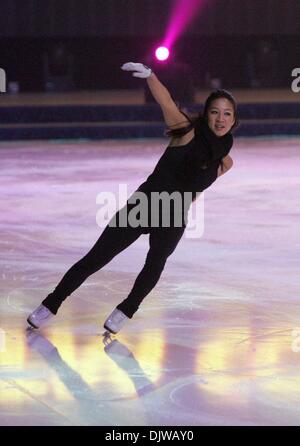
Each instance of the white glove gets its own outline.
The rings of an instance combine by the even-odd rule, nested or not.
[[[150,77],[151,73],[152,75],[152,70],[148,67],[142,64],[143,63],[138,63],[128,62],[130,63],[126,63],[121,66],[121,69],[125,71],[136,71],[133,73],[133,77],[146,78]]]

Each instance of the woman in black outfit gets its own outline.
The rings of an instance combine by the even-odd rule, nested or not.
[[[137,278],[131,291],[125,300],[118,305],[104,323],[104,328],[114,334],[118,332],[137,310],[142,301],[157,283],[164,268],[167,259],[175,249],[185,230],[187,213],[189,206],[199,193],[207,188],[221,175],[230,169],[233,163],[229,155],[233,142],[231,131],[237,124],[237,107],[234,98],[225,90],[214,91],[206,100],[203,115],[195,119],[190,118],[178,108],[167,89],[161,83],[151,69],[139,63],[130,62],[121,66],[124,71],[134,71],[133,76],[147,79],[148,86],[155,99],[161,107],[171,141],[152,173],[147,179],[128,200],[126,205],[114,216],[90,251],[80,260],[69,269],[53,292],[49,294],[39,307],[29,315],[27,320],[32,327],[38,328],[56,314],[62,302],[92,274],[100,269],[131,244],[142,234],[148,233],[150,246],[144,266]],[[177,193],[181,198],[189,196],[181,209],[173,207],[169,212],[170,222],[166,225],[162,221],[160,213],[166,208],[162,203],[162,209],[155,209],[150,205],[153,192]],[[137,193],[142,191],[148,199],[147,208],[149,212],[147,224],[131,224],[130,212],[135,210]]]

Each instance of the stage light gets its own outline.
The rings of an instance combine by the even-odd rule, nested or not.
[[[182,35],[190,24],[196,17],[206,6],[208,4],[208,0],[177,0],[171,3],[175,6],[173,6],[172,12],[170,16],[169,22],[164,40],[164,44],[169,48],[173,48],[178,38],[182,36]]]
[[[155,54],[156,58],[160,61],[164,61],[168,59],[170,53],[168,48],[163,46],[156,49]]]

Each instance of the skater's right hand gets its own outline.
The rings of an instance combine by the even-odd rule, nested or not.
[[[152,70],[148,67],[142,64],[143,63],[138,63],[128,62],[130,63],[126,63],[121,66],[121,69],[125,71],[134,71],[134,73],[132,75],[133,77],[146,78],[150,77],[152,73]]]

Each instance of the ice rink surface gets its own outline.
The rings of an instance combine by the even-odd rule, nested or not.
[[[234,168],[216,181],[204,195],[204,234],[200,237],[183,237],[175,251],[168,260],[160,280],[129,324],[113,339],[104,338],[102,324],[109,313],[129,292],[144,262],[148,248],[148,235],[142,235],[137,241],[84,283],[64,304],[52,323],[40,331],[27,331],[26,317],[56,285],[68,268],[86,254],[102,231],[95,219],[100,207],[95,198],[104,191],[118,192],[119,184],[127,184],[130,193],[149,175],[166,146],[166,140],[16,142],[0,144],[1,163],[0,190],[1,295],[0,302],[0,425],[89,425],[124,426],[277,425],[300,425],[300,280],[299,275],[300,253],[299,229],[300,215],[300,138],[275,138],[236,139],[232,153]]]

